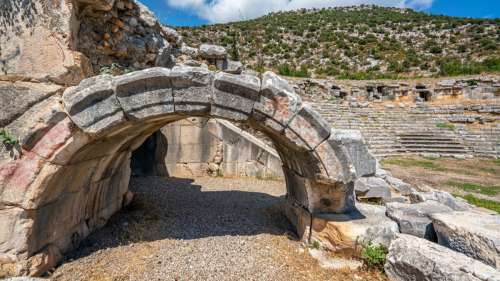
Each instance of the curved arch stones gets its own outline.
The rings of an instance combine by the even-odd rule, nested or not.
[[[246,123],[267,135],[273,142],[282,159],[287,189],[288,214],[298,229],[299,235],[305,235],[307,226],[301,220],[300,212],[308,214],[346,212],[354,208],[353,183],[355,172],[346,150],[325,121],[314,111],[302,102],[287,82],[271,72],[264,73],[262,80],[255,76],[214,73],[202,68],[178,66],[171,68],[152,68],[117,77],[99,76],[83,80],[79,86],[68,88],[62,96],[54,96],[34,106],[19,119],[31,125],[15,133],[20,137],[23,153],[21,157],[0,165],[0,264],[14,264],[18,274],[37,275],[48,268],[43,267],[60,258],[60,253],[74,247],[93,230],[104,225],[111,216],[130,200],[128,189],[131,153],[151,134],[168,123],[192,116],[211,117]]]

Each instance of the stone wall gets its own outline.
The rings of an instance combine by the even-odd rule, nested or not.
[[[173,123],[161,129],[166,139],[167,153],[165,159],[168,175],[177,177],[190,176],[215,176],[236,177],[283,178],[282,164],[278,154],[274,148],[270,147],[257,138],[226,121],[202,118],[191,118]]]

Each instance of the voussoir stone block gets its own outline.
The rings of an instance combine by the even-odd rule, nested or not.
[[[79,86],[67,89],[63,95],[63,101],[65,108],[71,119],[77,126],[85,132],[94,135],[100,135],[111,129],[117,125],[126,121],[126,119],[119,102],[114,93],[112,81],[112,77],[108,76],[99,76],[84,80]]]
[[[470,211],[455,211],[457,212],[432,214],[431,217],[438,239],[438,243],[451,249],[466,255],[498,269],[500,269],[500,216]]]
[[[254,107],[254,116],[257,121],[264,121],[266,126],[270,126],[277,131],[282,131],[290,122],[293,117],[298,113],[302,106],[302,100],[295,92],[292,86],[284,79],[272,72],[266,72],[263,76],[261,94],[259,100]],[[275,123],[279,124],[279,127],[273,128]],[[270,117],[273,120],[269,120]]]
[[[179,66],[175,66],[170,73],[173,90],[175,112],[192,116],[195,115],[205,115],[209,113],[211,105],[211,100],[213,89],[214,73],[201,67]]]
[[[299,112],[291,121],[285,131],[286,136],[298,146],[308,150],[313,150],[330,136],[331,127],[318,113],[308,106],[304,105]]]
[[[220,72],[215,75],[214,85],[213,102],[211,110],[211,115],[217,117],[228,119],[234,121],[246,121],[249,117],[253,109],[255,102],[259,99],[261,84],[260,80],[258,77],[250,75],[236,75]]]
[[[114,83],[117,98],[127,117],[132,120],[137,120],[157,117],[166,114],[174,112],[172,86],[170,74],[170,70],[166,68],[152,68],[123,75],[115,78]]]
[[[334,132],[337,130],[332,129],[329,138],[318,146],[315,150],[315,153],[322,164],[328,177],[334,180],[346,183],[353,181],[356,177],[356,170],[350,158],[349,152],[342,142],[342,137]]]

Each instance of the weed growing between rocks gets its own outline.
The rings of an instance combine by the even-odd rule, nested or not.
[[[385,246],[377,244],[372,244],[371,242],[366,244],[362,245],[361,258],[367,268],[377,269],[383,271],[384,266],[388,252],[388,250]]]
[[[1,142],[5,145],[9,146],[13,146],[17,145],[19,141],[12,135],[5,130],[3,129],[1,130],[0,131],[0,142]]]

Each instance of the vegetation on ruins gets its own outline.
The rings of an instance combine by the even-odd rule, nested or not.
[[[384,265],[386,260],[386,257],[388,253],[388,249],[384,246],[378,244],[368,243],[364,245],[362,245],[363,248],[361,253],[361,257],[365,265],[369,268],[374,268],[378,269],[383,270]]]
[[[13,146],[17,144],[18,144],[18,142],[17,138],[16,138],[8,132],[6,130],[2,129],[1,131],[0,129],[0,142],[1,142],[5,145]]]
[[[237,57],[251,67],[257,68],[259,52],[263,55],[266,68],[274,70],[283,75],[305,77],[312,75],[316,77],[334,76],[340,79],[394,79],[408,77],[461,75],[488,72],[500,72],[500,19],[476,19],[431,15],[407,9],[386,8],[371,6],[332,8],[278,12],[256,19],[225,24],[207,25],[195,28],[190,27],[178,28],[188,44],[197,45],[204,43],[220,44],[229,49],[232,57]]]
[[[119,64],[114,62],[113,64],[103,66],[100,68],[99,73],[101,75],[113,75],[113,76],[125,74],[133,71],[133,69],[125,67]]]

